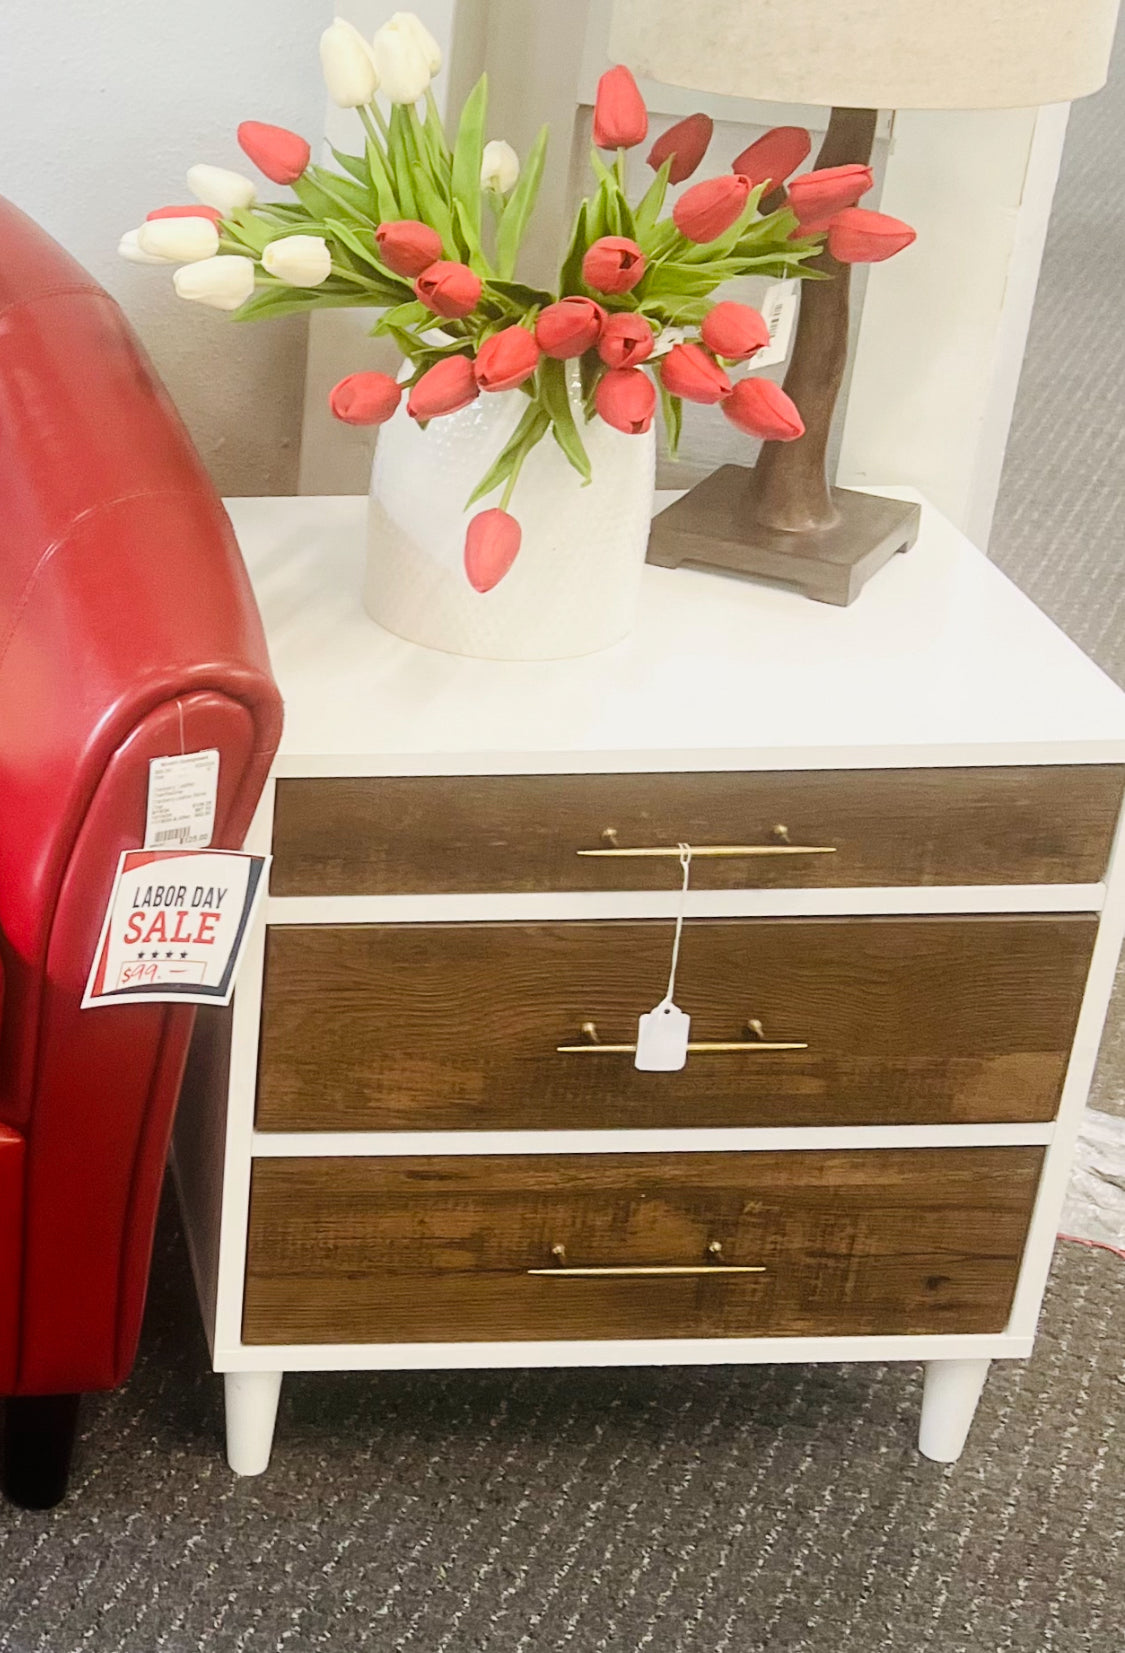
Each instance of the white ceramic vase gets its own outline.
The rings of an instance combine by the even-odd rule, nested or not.
[[[379,434],[371,482],[365,609],[390,632],[430,648],[479,658],[531,661],[573,657],[596,652],[626,637],[633,624],[653,505],[655,434],[632,436],[576,414],[592,467],[592,482],[586,487],[549,434],[527,455],[509,508],[522,527],[521,551],[507,576],[488,593],[478,594],[468,582],[463,563],[465,532],[473,514],[499,504],[500,490],[466,510],[467,499],[509,438],[528,403],[521,392],[484,394],[460,413],[432,420],[423,431],[406,415],[405,402]]]

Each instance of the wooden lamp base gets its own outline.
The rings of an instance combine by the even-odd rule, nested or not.
[[[868,579],[897,552],[908,550],[918,536],[920,506],[853,490],[830,488],[830,497],[839,514],[837,523],[827,528],[801,532],[774,529],[756,522],[753,510],[754,470],[727,464],[654,518],[646,561],[659,567],[674,568],[684,565],[780,581],[817,600],[844,606],[853,602]]]

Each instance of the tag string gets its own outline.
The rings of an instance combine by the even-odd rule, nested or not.
[[[683,873],[679,908],[677,913],[667,993],[657,1009],[673,1004],[673,1000],[679,953],[686,908],[686,901],[689,888],[692,852],[690,844],[682,842],[678,845],[680,854],[679,858]]]
[[[179,729],[180,755],[185,757],[186,753],[185,747],[184,720],[182,701],[177,697],[176,704],[178,713]]]

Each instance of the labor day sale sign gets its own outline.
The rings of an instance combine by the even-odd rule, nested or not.
[[[241,953],[255,909],[265,886],[265,872],[269,859],[237,851],[127,850],[121,856],[83,1002],[83,1008],[126,1002],[229,1003]]]

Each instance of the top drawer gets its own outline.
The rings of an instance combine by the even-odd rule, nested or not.
[[[680,882],[674,847],[680,842],[743,852],[694,860],[692,888],[711,889],[1092,883],[1103,878],[1125,778],[1120,767],[1088,765],[951,769],[284,779],[277,783],[271,890],[277,896],[672,889]],[[663,848],[670,856],[579,853]]]

